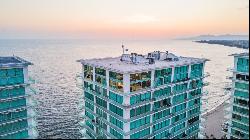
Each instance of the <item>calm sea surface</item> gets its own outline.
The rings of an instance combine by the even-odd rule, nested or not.
[[[29,75],[36,80],[36,84],[32,86],[37,89],[38,93],[35,97],[39,104],[37,107],[38,113],[37,121],[38,121],[39,138],[80,138],[78,121],[77,102],[82,91],[76,87],[76,82],[75,78],[76,74],[81,71],[81,65],[75,61],[82,58],[92,58],[113,57],[121,55],[122,51],[121,46],[121,42],[115,41],[97,41],[75,40],[0,40],[0,56],[4,56],[17,55],[35,64],[29,67]],[[217,106],[225,101],[228,97],[225,92],[224,87],[231,83],[226,77],[232,75],[226,69],[233,66],[233,57],[227,55],[234,53],[245,52],[245,50],[237,48],[227,47],[219,45],[201,44],[190,41],[130,41],[128,42],[123,42],[130,52],[135,52],[145,54],[150,51],[159,50],[172,52],[179,56],[201,57],[211,59],[206,64],[205,72],[209,72],[211,76],[205,79],[211,84],[205,88],[209,93],[207,97],[208,101],[208,106],[204,106],[211,110]]]

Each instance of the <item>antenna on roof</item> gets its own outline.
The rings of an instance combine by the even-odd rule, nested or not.
[[[123,53],[124,55],[124,46],[122,42],[122,45]]]

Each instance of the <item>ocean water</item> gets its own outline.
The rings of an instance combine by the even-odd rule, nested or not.
[[[29,75],[37,81],[33,86],[38,92],[35,98],[38,102],[38,106],[36,108],[38,113],[37,120],[38,124],[39,138],[80,138],[78,119],[77,105],[81,90],[76,87],[76,82],[75,78],[77,73],[81,72],[81,65],[75,60],[93,58],[114,57],[122,54],[121,41],[110,41],[76,40],[0,40],[0,56],[10,56],[14,55],[19,56],[35,64],[29,67]],[[211,73],[209,77],[204,80],[210,83],[205,89],[209,92],[207,96],[208,105],[204,106],[210,111],[225,101],[228,97],[228,96],[224,89],[226,86],[230,85],[230,80],[226,79],[227,76],[231,76],[231,73],[227,71],[228,68],[233,67],[233,57],[229,56],[230,54],[244,52],[247,50],[217,45],[195,43],[191,41],[169,40],[167,41],[122,41],[129,50],[129,52],[135,52],[145,54],[150,51],[158,50],[171,52],[179,56],[183,56],[200,57],[209,59],[205,67],[205,72]]]

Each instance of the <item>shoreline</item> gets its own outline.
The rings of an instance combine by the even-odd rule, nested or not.
[[[201,115],[205,117],[206,117],[212,114],[217,111],[223,106],[224,106],[226,101],[230,99],[229,98],[227,99],[220,104],[209,111]]]

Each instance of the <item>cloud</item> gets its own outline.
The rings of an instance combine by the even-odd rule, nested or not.
[[[124,18],[124,20],[122,21],[129,23],[145,23],[154,22],[158,21],[158,19],[152,16],[140,14],[135,15]]]

